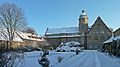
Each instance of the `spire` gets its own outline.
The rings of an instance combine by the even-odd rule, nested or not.
[[[82,10],[82,15],[87,15],[85,10]]]
[[[85,18],[86,15],[87,17],[87,14],[85,10],[82,10],[82,15],[81,13],[80,18]]]
[[[82,10],[82,13],[85,13],[85,10]]]

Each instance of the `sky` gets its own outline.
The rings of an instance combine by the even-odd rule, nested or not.
[[[93,25],[93,24],[98,16],[100,16],[107,26],[113,28],[113,30],[115,30],[120,27],[120,0],[0,0],[0,4],[1,3],[7,2],[16,4],[18,7],[22,8],[22,9],[25,13],[25,17],[27,21],[29,27],[30,27],[34,28],[39,35],[44,35],[47,28],[57,28],[70,27],[74,27],[78,26],[78,19],[80,15],[82,10],[86,10],[88,17],[88,22],[89,26]]]

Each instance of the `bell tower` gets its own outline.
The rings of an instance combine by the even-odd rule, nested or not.
[[[82,10],[82,13],[79,17],[79,28],[80,34],[84,36],[85,34],[86,32],[87,34],[88,28],[88,17],[86,12],[84,11],[86,10]]]

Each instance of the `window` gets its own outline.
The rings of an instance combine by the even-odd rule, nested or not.
[[[95,35],[94,40],[98,40],[98,36],[96,36]]]
[[[106,32],[102,31],[104,35],[104,33]]]
[[[101,40],[104,40],[104,36],[101,36]]]
[[[98,34],[98,31],[96,30],[95,29],[94,34]]]

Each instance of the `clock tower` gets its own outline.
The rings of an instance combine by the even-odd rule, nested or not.
[[[86,10],[82,10],[82,13],[79,17],[79,28],[80,34],[84,36],[85,34],[86,32],[87,34],[88,28],[88,17],[86,12],[84,11]]]

